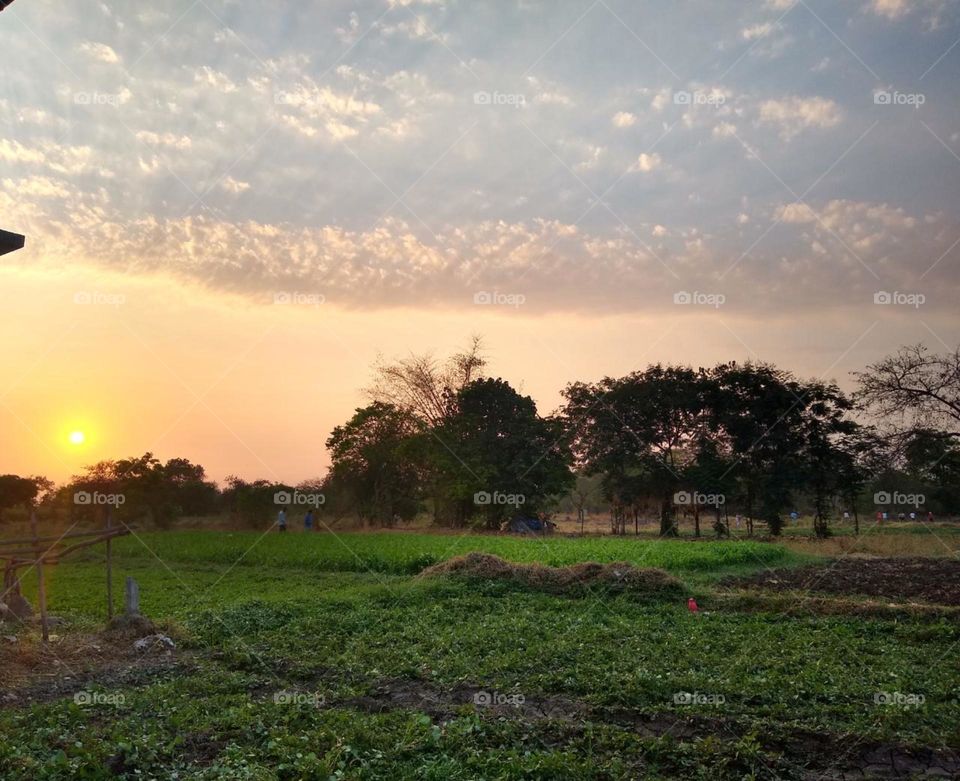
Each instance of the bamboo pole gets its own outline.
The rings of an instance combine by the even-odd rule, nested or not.
[[[106,540],[106,574],[107,580],[106,584],[107,590],[107,613],[108,621],[113,619],[112,580],[112,537],[108,536]],[[109,535],[112,529],[112,508],[107,505],[106,512],[106,533]]]
[[[48,563],[52,563],[75,551],[92,546],[113,538],[129,535],[130,531],[114,528],[107,537],[106,532],[101,532],[101,537],[74,544],[56,552],[53,546],[46,548],[39,557]],[[37,560],[36,549],[28,549],[21,552],[31,554],[31,559],[19,560],[19,555],[15,558],[10,558],[10,552],[0,552],[0,558],[9,558],[8,566],[15,568],[34,565]]]
[[[34,537],[12,540],[4,540],[0,542],[4,546],[10,546],[23,544],[32,545],[35,541],[44,542],[53,542],[66,539],[103,535],[103,530],[99,529],[94,531],[86,531],[66,533],[61,535],[56,535],[41,537]]]
[[[44,574],[44,566],[43,555],[40,549],[40,541],[37,532],[36,510],[31,507],[30,519],[31,531],[33,536],[38,578],[38,593],[43,643],[49,643],[49,637],[46,598],[46,592]]]

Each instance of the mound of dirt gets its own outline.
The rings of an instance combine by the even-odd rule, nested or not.
[[[587,594],[626,593],[641,595],[678,596],[686,592],[681,582],[662,570],[650,568],[638,568],[627,562],[606,563],[586,562],[563,567],[554,567],[537,564],[513,563],[491,554],[472,552],[429,567],[421,573],[422,577],[446,576],[490,582],[503,582],[532,590],[558,594],[582,595]]]
[[[900,601],[918,600],[940,605],[960,606],[960,561],[949,559],[919,558],[858,558],[848,557],[823,565],[815,565],[757,573],[751,576],[725,581],[725,585],[744,587],[758,586],[779,591],[803,590],[835,594],[858,594]]]

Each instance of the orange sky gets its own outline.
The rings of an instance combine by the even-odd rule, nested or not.
[[[211,478],[221,481],[227,474],[295,481],[324,473],[328,462],[324,442],[330,431],[364,401],[362,394],[378,351],[389,357],[429,349],[441,356],[462,347],[473,332],[484,335],[492,370],[535,398],[543,413],[555,409],[565,382],[622,373],[659,361],[708,365],[722,360],[755,358],[773,360],[803,376],[826,376],[848,385],[848,373],[904,343],[922,340],[940,349],[927,325],[944,339],[956,338],[956,326],[947,320],[886,317],[879,321],[872,308],[809,320],[745,317],[722,311],[637,314],[597,317],[473,309],[466,311],[396,309],[371,312],[322,306],[283,306],[255,303],[158,276],[132,277],[78,268],[68,272],[42,272],[0,267],[0,364],[5,368],[0,389],[0,473],[42,474],[61,481],[95,460],[135,455],[149,450],[164,459],[180,455],[205,465]],[[78,448],[67,441],[71,430],[84,430],[88,440]],[[76,293],[90,293],[93,303],[74,303]]]

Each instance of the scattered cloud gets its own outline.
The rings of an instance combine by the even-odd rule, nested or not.
[[[781,138],[788,140],[807,129],[823,129],[832,127],[840,123],[842,116],[839,106],[832,100],[820,97],[790,97],[785,99],[764,101],[760,106],[759,118],[761,122],[779,126]]]
[[[103,43],[89,41],[80,45],[79,49],[84,54],[91,59],[99,62],[111,64],[116,64],[120,62],[120,57],[112,47]]]

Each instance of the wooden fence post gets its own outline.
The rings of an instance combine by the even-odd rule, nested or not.
[[[41,620],[42,638],[44,643],[49,642],[46,596],[44,572],[44,561],[37,529],[36,509],[31,508],[30,517],[31,531],[33,539],[33,545],[35,561],[38,575],[38,596]]]
[[[108,621],[113,619],[112,578],[112,540],[109,536],[106,540],[106,566],[107,608],[107,615]],[[106,506],[106,530],[109,534],[112,528],[112,509],[110,505]]]

